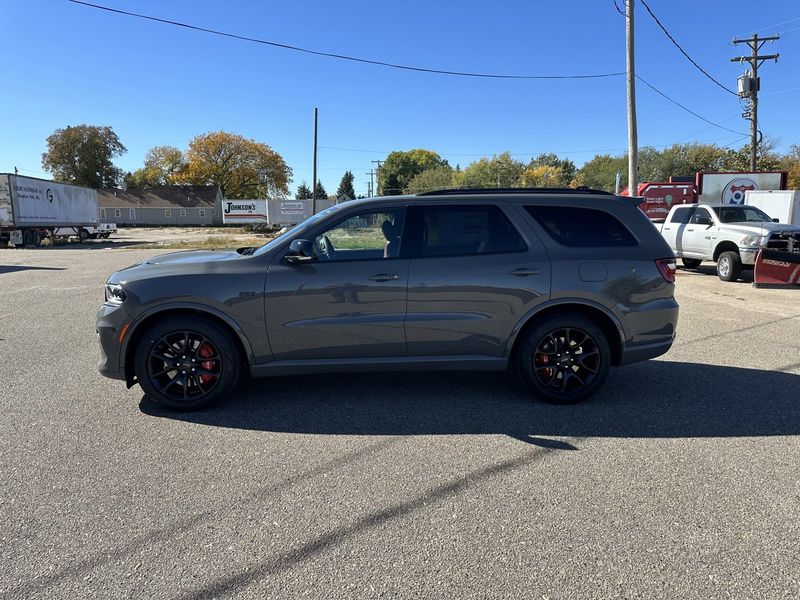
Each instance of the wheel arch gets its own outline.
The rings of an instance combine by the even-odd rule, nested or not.
[[[246,366],[252,365],[253,359],[252,349],[248,340],[240,326],[226,315],[205,306],[182,305],[176,306],[172,305],[156,308],[143,314],[130,326],[122,352],[122,358],[126,383],[129,388],[135,383],[134,360],[137,346],[143,335],[153,324],[163,319],[178,316],[198,316],[215,323],[230,333]]]
[[[713,260],[717,261],[720,255],[724,252],[728,251],[732,251],[739,254],[739,247],[733,242],[729,240],[726,240],[719,243],[715,248],[713,256]]]
[[[600,327],[608,341],[611,352],[612,365],[617,366],[621,363],[622,353],[624,346],[624,331],[618,319],[607,309],[597,304],[583,300],[571,299],[551,303],[538,309],[520,320],[513,333],[509,354],[509,364],[514,365],[525,334],[539,322],[545,318],[567,312],[572,312],[588,318],[594,322]]]

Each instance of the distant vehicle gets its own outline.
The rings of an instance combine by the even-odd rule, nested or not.
[[[660,229],[665,240],[687,268],[698,268],[703,261],[713,261],[717,263],[717,274],[722,281],[737,281],[744,266],[752,267],[761,247],[786,253],[791,246],[790,239],[800,233],[800,227],[777,223],[765,212],[752,205],[726,204],[704,204],[673,206]]]
[[[89,239],[107,238],[113,233],[117,233],[117,227],[115,223],[99,223],[96,227],[89,226],[85,227],[64,227],[56,228],[53,233],[53,237],[77,237],[82,240]]]
[[[746,204],[757,207],[765,212],[781,223],[800,226],[800,190],[782,190],[764,191],[760,190],[758,191],[746,191],[744,203]]]
[[[5,246],[10,242],[17,246],[38,246],[42,239],[54,236],[57,229],[67,227],[73,229],[79,236],[81,229],[98,227],[98,204],[95,189],[64,184],[46,180],[9,174],[0,174],[0,246]]]
[[[139,384],[150,398],[175,409],[200,408],[223,398],[232,390],[244,368],[254,376],[350,371],[418,370],[503,370],[511,367],[535,394],[551,402],[572,403],[589,396],[601,386],[612,366],[645,360],[666,353],[673,343],[679,310],[674,298],[675,256],[654,227],[629,199],[589,189],[565,190],[489,189],[445,191],[344,202],[317,214],[263,246],[236,250],[175,252],[152,258],[112,274],[105,286],[106,301],[98,312],[97,327],[103,357],[98,368],[105,376]]]

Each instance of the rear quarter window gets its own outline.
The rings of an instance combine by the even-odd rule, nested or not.
[[[525,206],[528,212],[554,241],[565,246],[574,247],[629,247],[638,245],[637,240],[624,224],[614,216],[604,210],[574,207],[548,206]]]

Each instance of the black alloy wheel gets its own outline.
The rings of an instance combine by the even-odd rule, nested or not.
[[[197,317],[179,317],[155,326],[144,335],[136,350],[135,361],[136,376],[146,394],[160,403],[171,408],[188,410],[207,406],[224,397],[234,386],[238,379],[241,365],[236,346],[228,333],[216,324]]]
[[[520,354],[519,368],[524,379],[536,394],[550,402],[566,404],[576,402],[593,394],[604,382],[610,367],[610,351],[608,342],[602,331],[592,321],[580,315],[547,318],[530,331]]]

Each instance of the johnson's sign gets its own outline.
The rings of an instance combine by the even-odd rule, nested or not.
[[[246,200],[223,200],[223,223],[263,223],[267,221],[267,201],[264,199],[251,199]]]

